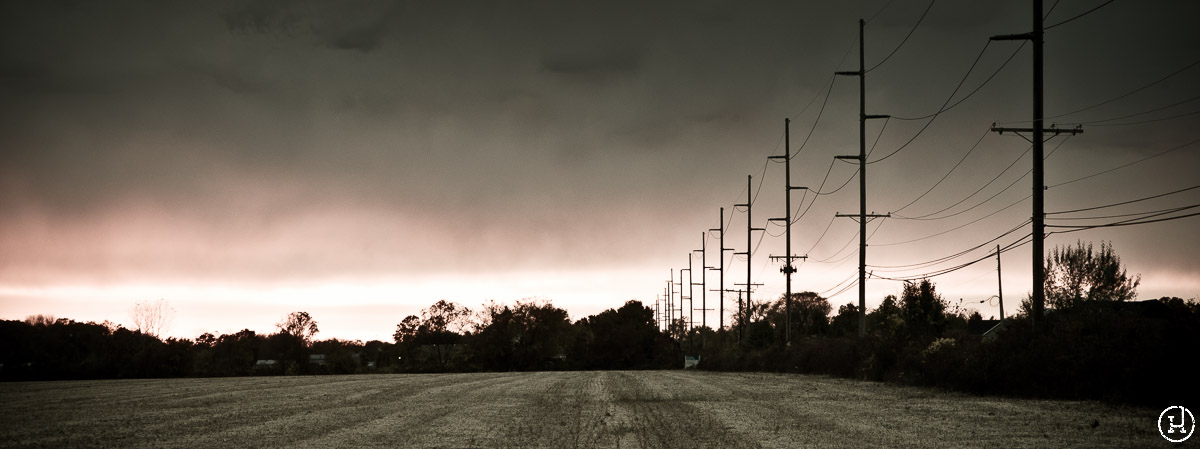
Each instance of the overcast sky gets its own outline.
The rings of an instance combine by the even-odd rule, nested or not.
[[[858,212],[855,167],[832,156],[858,153],[858,81],[832,72],[857,69],[857,20],[866,19],[867,68],[896,53],[866,75],[868,113],[912,118],[932,114],[963,81],[954,101],[983,88],[934,120],[875,120],[866,130],[874,160],[917,138],[892,157],[868,166],[868,210],[897,216],[872,223],[868,261],[882,277],[915,275],[973,260],[1030,232],[1028,226],[960,259],[903,270],[885,268],[931,261],[979,245],[1022,223],[1031,215],[1028,143],[1020,137],[987,132],[990,125],[1031,126],[1031,50],[1014,41],[989,42],[989,36],[1027,32],[1031,26],[1029,1],[936,2],[913,32],[929,1],[875,0],[856,2],[194,2],[4,2],[0,10],[0,312],[6,320],[37,314],[129,324],[133,303],[163,298],[179,312],[168,334],[183,337],[248,328],[267,333],[288,311],[312,312],[326,338],[389,339],[396,322],[441,298],[476,307],[487,300],[549,299],[578,319],[635,298],[651,305],[725,207],[726,247],[746,251],[746,215],[731,206],[745,201],[746,175],[754,175],[754,227],[767,227],[751,263],[758,298],[779,297],[784,279],[768,256],[783,254],[783,228],[764,220],[783,216],[783,166],[765,158],[783,152],[783,120],[792,118],[791,151],[813,133],[792,163],[792,184],[835,193],[793,193],[793,207],[805,212],[793,228],[793,253],[808,255],[793,288],[835,294],[856,271],[856,223],[833,214]],[[1083,208],[1141,198],[1200,185],[1199,116],[1200,65],[1200,44],[1196,1],[1120,1],[1045,31],[1046,125],[1084,123],[1084,134],[1046,143],[1046,211]],[[1046,247],[1082,241],[1110,241],[1131,272],[1141,274],[1140,298],[1200,296],[1200,218],[1053,235]],[[994,258],[934,279],[946,299],[995,316],[997,283]],[[1006,313],[1031,290],[1029,244],[1002,255]],[[1199,204],[1200,188],[1152,200],[1074,215],[1108,216]],[[1047,26],[1064,21],[1104,3],[1099,0],[1047,0]],[[868,283],[868,306],[901,289],[897,281],[874,279]],[[726,283],[745,282],[746,262],[726,254]],[[1173,149],[1165,154],[1094,177],[1054,186]],[[928,220],[905,220],[949,207],[982,187],[978,194]],[[853,288],[830,299],[835,306],[858,300]],[[1118,97],[1159,80],[1145,89],[1086,111],[1062,115]],[[708,265],[717,266],[716,233],[711,233]],[[1047,221],[1102,224],[1123,218]],[[937,188],[901,210],[945,176]]]

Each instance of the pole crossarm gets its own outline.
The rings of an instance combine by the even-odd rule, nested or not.
[[[1052,133],[1057,135],[1062,134],[1069,134],[1074,135],[1083,133],[1082,125],[1075,126],[1077,127],[1067,129],[1054,127],[1046,128],[1041,129],[1043,133]],[[1000,134],[1009,133],[1019,134],[1020,133],[1032,133],[1036,130],[1033,128],[998,127],[994,125],[990,128],[992,132],[996,132]]]
[[[870,221],[870,219],[879,218],[891,218],[891,213],[881,214],[848,214],[836,213],[834,217],[841,218],[850,218],[856,222],[860,222],[860,220]]]
[[[1020,34],[997,35],[990,37],[990,40],[996,40],[1000,41],[1009,40],[1029,40],[1034,39],[1034,33],[1022,33]]]

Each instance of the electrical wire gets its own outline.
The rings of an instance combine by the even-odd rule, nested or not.
[[[833,75],[827,85],[824,99],[813,122],[812,126],[806,136],[797,150],[789,155],[789,159],[797,156],[804,148],[815,131],[823,114],[823,112],[826,106],[831,93],[833,85],[837,77]]]
[[[1171,104],[1149,110],[1117,117],[1079,122],[1072,122],[1062,123],[1065,125],[1090,125],[1129,118],[1147,114],[1167,109],[1194,101],[1200,99],[1200,95]]]
[[[1070,18],[1048,26],[1044,26],[1042,29],[1043,31],[1051,29],[1070,22],[1085,16],[1110,4],[1116,0],[1109,0],[1091,9],[1080,14]]]
[[[1026,220],[1007,231],[999,235],[980,244],[959,252],[931,260],[917,263],[901,265],[867,265],[867,267],[881,269],[881,271],[905,271],[910,269],[927,267],[952,260],[989,245],[994,242],[1010,234],[1019,230],[1032,221],[1026,218]]]
[[[923,116],[915,117],[905,117],[892,115],[892,118],[899,120],[912,121],[935,117],[940,113],[945,112],[961,103],[978,91],[1000,72],[1024,45],[1019,46],[1000,67],[972,92],[947,108],[946,106],[953,98],[957,93],[981,60],[987,49],[992,41],[988,40],[983,47],[969,68],[946,101],[939,110]]]
[[[1104,205],[1078,209],[1062,211],[1046,212],[1046,215],[1051,215],[1064,214],[1087,211],[1119,206],[1154,199],[1200,188],[1200,185],[1193,186],[1173,191],[1142,198],[1126,201]]]
[[[870,277],[887,280],[906,282],[925,279],[943,275],[966,268],[981,261],[990,259],[998,253],[992,252],[988,254],[968,262],[955,266],[931,272],[914,275],[895,277],[889,277],[877,275],[872,272]],[[1000,253],[1006,252],[1032,242],[1031,233],[1020,239],[1001,248]]]
[[[969,155],[978,147],[985,137],[991,133],[990,128],[985,131],[975,143],[946,174],[927,190],[916,198],[898,209],[894,209],[893,213],[901,211],[919,201],[931,192],[937,187],[964,162]]]
[[[947,106],[957,93],[987,49],[988,45],[986,44],[964,77],[955,88],[939,110],[927,116],[911,118],[893,117],[899,120],[918,120],[926,118],[929,119],[915,135],[898,148],[890,153],[878,159],[871,161],[867,161],[868,165],[885,160],[896,154],[911,144],[918,137],[943,113],[957,106],[978,92],[992,80],[1016,55],[1024,46],[1026,42],[1022,42],[1022,44],[986,79],[974,90],[952,105]]]
[[[1098,216],[1074,217],[1047,217],[1046,220],[1091,220],[1134,217],[1145,218],[1149,218],[1159,214],[1176,212],[1196,207],[1200,207],[1200,205],[1193,205],[1191,206],[1186,206],[1148,211],[1121,214]]]
[[[1053,188],[1087,179],[1105,174],[1143,162],[1169,153],[1192,145],[1200,141],[1200,138],[1189,142],[1149,156],[1106,170],[1089,175],[1048,186],[1047,188]]]
[[[1051,232],[1050,234],[1067,233],[1099,228],[1128,226],[1153,223],[1175,220],[1200,215],[1199,212],[1178,216],[1162,218],[1150,219],[1156,217],[1189,209],[1200,207],[1199,204],[1179,208],[1169,211],[1136,218],[1109,223],[1094,225],[1044,225],[1048,228],[1068,228],[1068,230]]]
[[[921,215],[913,216],[904,216],[893,213],[893,217],[901,219],[926,220],[932,220],[950,217],[948,216],[928,218],[951,209],[968,200],[978,194],[1000,178],[1028,154],[1031,150],[1033,146],[1030,146],[1001,172],[975,191],[962,199],[952,204],[937,211]],[[1024,177],[1023,175],[1018,181]],[[1026,175],[1030,174],[1027,171]]]
[[[868,73],[886,62],[900,50],[917,29],[932,7],[936,0],[931,0],[929,4],[905,37],[902,40],[884,59],[880,61],[870,68],[866,69]]]
[[[913,217],[895,216],[893,213],[894,218],[904,219],[927,220],[938,220],[957,216],[975,209],[989,202],[1010,189],[1026,177],[1032,173],[1032,169],[1026,171],[1023,175],[1012,182],[993,195],[961,211],[938,217],[928,218],[932,215],[943,212],[957,205],[973,196],[981,191],[1001,176],[1018,161],[1025,155],[1023,153],[1016,161],[994,178],[987,184],[959,202],[955,204],[936,212],[917,217]],[[1071,138],[1068,136],[1044,156],[1044,159],[1049,157]],[[1031,147],[1026,149],[1026,153],[1030,152]]]
[[[1200,64],[1200,58],[1177,70],[1166,75],[1154,81],[1107,100],[1088,106],[1068,112],[1044,118],[1044,120],[1049,120],[1063,117],[1090,110],[1125,98],[1129,96],[1165,81]],[[1008,123],[1020,123],[1018,122],[1005,122]]]
[[[998,210],[961,225],[944,231],[918,238],[904,241],[880,244],[873,244],[873,246],[892,246],[916,242],[939,236],[965,227],[997,214],[1024,202],[1032,197],[1032,194],[1031,194]]]
[[[1172,116],[1154,119],[1150,119],[1132,122],[1114,123],[1106,123],[1094,124],[1090,126],[1123,126],[1143,124],[1175,119],[1195,115],[1200,114],[1200,110],[1199,110]]]

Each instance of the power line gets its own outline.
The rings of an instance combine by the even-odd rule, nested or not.
[[[913,275],[896,277],[887,277],[873,274],[872,277],[887,280],[906,282],[922,279],[926,279],[946,274],[963,269],[982,261],[989,260],[998,253],[1006,252],[1032,242],[1030,238],[1033,234],[1028,234],[1023,237],[1007,245],[999,250],[970,261],[954,266],[930,272]]]
[[[870,267],[884,269],[883,271],[906,271],[893,269],[908,269],[925,267],[955,259],[976,250],[989,245],[994,242],[1010,234],[1019,230],[1030,222],[1030,220],[1025,220],[1020,224],[1001,234],[980,244],[959,252],[928,261],[911,264],[899,265],[867,265]]]
[[[1031,147],[1027,149],[1003,170],[989,181],[972,193],[960,200],[952,204],[937,211],[922,215],[912,216],[906,216],[898,215],[895,217],[901,219],[924,220],[932,220],[944,218],[948,218],[949,216],[938,217],[932,218],[928,218],[946,211],[968,200],[981,192],[1005,174],[1031,150]],[[1030,173],[1027,171],[1018,181]]]
[[[1032,169],[1028,170],[1020,177],[996,193],[989,197],[964,210],[947,215],[929,218],[930,217],[950,209],[973,197],[997,180],[1028,153],[1031,148],[1027,148],[1025,152],[1015,160],[999,174],[986,184],[974,192],[963,199],[947,207],[935,212],[919,216],[911,217],[898,216],[894,218],[918,220],[938,220],[953,217],[968,212],[985,204],[1007,191],[1031,173]],[[1055,153],[1070,137],[1069,135],[1044,156],[1044,159]]]
[[[1149,218],[1159,214],[1176,212],[1196,207],[1200,207],[1200,205],[1193,205],[1191,206],[1183,206],[1171,208],[1148,211],[1121,214],[1098,216],[1074,217],[1048,217],[1047,220],[1096,220],[1101,219],[1124,218],[1130,217]]]
[[[931,0],[929,4],[905,37],[903,39],[887,56],[870,68],[865,71],[870,72],[886,62],[902,48],[907,41],[917,29],[932,7],[936,0]]]
[[[1091,9],[1080,14],[1070,18],[1048,26],[1042,28],[1043,31],[1048,30],[1067,23],[1075,20],[1085,16],[1110,4],[1116,0],[1109,0]]]
[[[1090,125],[1129,118],[1147,114],[1167,109],[1194,101],[1200,99],[1200,95],[1168,105],[1136,113],[1111,118],[1078,122],[1067,122],[1062,124],[1069,125]]]
[[[832,77],[827,85],[824,99],[818,111],[817,116],[814,120],[813,124],[805,138],[797,150],[789,156],[794,157],[802,151],[813,134],[818,125],[831,93],[834,82],[836,79],[836,75]]]
[[[1050,234],[1075,232],[1097,228],[1131,226],[1135,225],[1155,223],[1185,218],[1200,215],[1199,212],[1178,216],[1162,218],[1157,218],[1152,220],[1148,219],[1193,208],[1200,207],[1199,204],[1179,208],[1171,211],[1158,213],[1153,215],[1103,224],[1093,225],[1046,225],[1047,227],[1058,228],[1074,228],[1063,231],[1055,231]]]
[[[942,108],[934,112],[927,115],[916,117],[910,117],[892,116],[899,120],[914,121],[934,117],[955,107],[976,93],[996,76],[1015,56],[1025,45],[1021,45],[982,83],[971,92],[949,107],[944,103]],[[945,103],[949,103],[968,78],[984,55],[991,42],[990,39],[983,47],[970,67],[949,97]]]
[[[1060,183],[1048,186],[1047,188],[1053,188],[1091,178],[1134,165],[1169,153],[1192,145],[1200,141],[1200,138],[1186,143],[1163,151],[1110,169]]]
[[[990,129],[984,132],[977,141],[949,171],[931,187],[923,193],[913,200],[897,209],[892,210],[894,214],[908,207],[922,199],[931,192],[953,173],[980,144],[985,137],[990,134]]]
[[[898,242],[879,244],[875,244],[872,246],[892,246],[920,241],[939,236],[965,227],[983,220],[1020,204],[1032,197],[1032,194],[1031,194],[998,210],[961,225],[953,228],[930,235],[914,239]]]
[[[1167,117],[1130,122],[1116,123],[1106,123],[1096,124],[1092,126],[1124,126],[1142,124],[1162,121],[1175,119],[1193,115],[1200,114],[1200,110]]]
[[[912,118],[894,117],[900,120],[920,120],[925,118],[929,119],[915,135],[897,149],[886,155],[873,161],[866,162],[870,164],[885,160],[896,154],[908,146],[927,129],[940,114],[949,110],[960,104],[978,92],[994,78],[1016,55],[1024,45],[1024,43],[1015,50],[1004,63],[974,90],[954,104],[947,107],[962,86],[965,82],[969,75],[983,55],[991,41],[989,40],[975,60],[967,73],[952,92],[939,110],[929,115]]]
[[[1062,211],[1047,212],[1046,215],[1066,214],[1070,213],[1088,211],[1124,205],[1148,200],[1171,195],[1200,188],[1200,185],[1193,186],[1173,191],[1142,198],[1126,201],[1104,205],[1078,209]]]
[[[1044,118],[1047,120],[1055,119],[1093,109],[1125,98],[1136,93],[1163,82],[1187,70],[1200,64],[1200,60],[1196,60],[1179,69],[1164,76],[1152,82],[1134,89],[1125,93],[1104,101],[1088,106],[1068,112]],[[1012,124],[1017,122],[1008,122]]]

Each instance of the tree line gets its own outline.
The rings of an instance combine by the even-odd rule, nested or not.
[[[1130,276],[1109,243],[1098,248],[1079,242],[1054,249],[1045,260],[1048,275],[1045,290],[1047,312],[1035,330],[1030,319],[1031,299],[1026,295],[1015,314],[1002,321],[986,319],[943,297],[930,279],[905,283],[899,297],[890,295],[866,315],[867,336],[857,337],[859,310],[852,304],[841,305],[835,314],[827,300],[812,292],[792,295],[792,342],[784,343],[785,298],[754,305],[749,322],[736,322],[732,331],[692,330],[681,339],[689,352],[701,354],[701,369],[797,372],[948,388],[971,393],[1071,399],[1095,399],[1158,405],[1198,398],[1190,383],[1189,358],[1200,345],[1200,303],[1175,297],[1135,302],[1140,276]]]
[[[571,322],[566,311],[546,301],[519,301],[514,304],[489,303],[475,311],[445,299],[399,321],[390,341],[317,340],[318,322],[306,312],[291,313],[276,326],[276,333],[261,334],[248,330],[223,335],[203,334],[195,339],[157,338],[154,333],[128,329],[111,323],[85,323],[42,316],[0,322],[0,380],[103,378],[598,369],[681,369],[685,355],[699,357],[699,369],[814,373],[860,379],[945,387],[973,393],[1152,403],[1182,399],[1195,391],[1162,380],[1183,368],[1200,343],[1200,304],[1174,297],[1135,302],[1140,276],[1129,276],[1110,245],[1102,243],[1099,250],[1080,242],[1053,250],[1047,257],[1047,314],[1033,330],[1028,295],[1014,315],[999,323],[944,298],[930,279],[904,284],[899,296],[889,295],[866,314],[867,336],[858,337],[859,308],[849,303],[834,309],[828,299],[810,291],[792,294],[789,320],[785,297],[753,304],[725,330],[690,326],[681,318],[660,328],[652,309],[637,301]],[[141,312],[167,310],[160,304],[139,305]],[[161,317],[140,322],[161,323]]]
[[[129,329],[112,323],[81,322],[38,315],[22,320],[0,320],[0,380],[26,380],[214,376],[473,371],[516,371],[570,369],[643,369],[676,367],[683,356],[678,344],[657,330],[653,311],[636,300],[571,323],[566,311],[545,301],[520,301],[512,305],[490,303],[477,314],[458,304],[442,299],[417,314],[405,318],[397,325],[392,342],[376,341],[316,340],[320,325],[307,312],[294,312],[277,324],[275,333],[261,334],[249,329],[230,334],[214,335],[208,332],[193,339],[159,338],[152,333]]]

